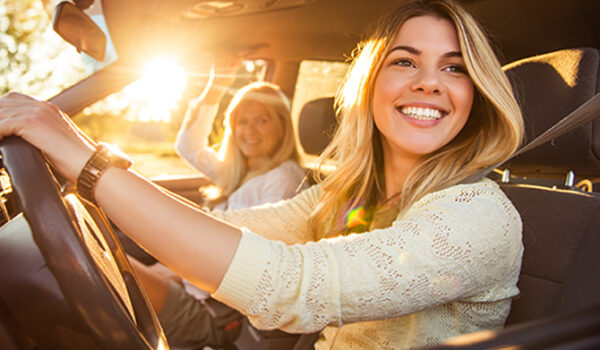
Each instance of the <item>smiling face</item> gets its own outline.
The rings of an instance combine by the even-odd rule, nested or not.
[[[250,165],[254,159],[269,157],[273,152],[283,136],[280,124],[273,120],[272,116],[267,109],[262,103],[254,101],[249,101],[242,104],[237,111],[233,128],[233,133],[238,146],[243,155],[248,159]]]
[[[455,28],[449,20],[428,16],[410,18],[402,26],[394,39],[375,81],[373,93],[373,113],[375,123],[382,136],[382,146],[386,163],[412,163],[421,156],[429,154],[439,149],[451,141],[460,131],[467,121],[471,108],[474,92],[472,81],[466,71]]]

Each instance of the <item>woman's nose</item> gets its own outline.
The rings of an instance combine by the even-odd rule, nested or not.
[[[252,133],[256,132],[257,128],[257,123],[253,122],[248,122],[245,124],[240,128],[242,132]]]
[[[413,91],[418,91],[423,92],[429,94],[440,94],[443,90],[443,85],[439,75],[439,71],[437,69],[421,68],[415,76],[412,86]]]

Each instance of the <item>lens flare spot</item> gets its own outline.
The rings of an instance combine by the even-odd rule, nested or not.
[[[346,224],[349,229],[351,229],[359,225],[366,225],[367,223],[365,220],[365,211],[364,207],[360,206],[350,211],[347,216],[347,220]]]

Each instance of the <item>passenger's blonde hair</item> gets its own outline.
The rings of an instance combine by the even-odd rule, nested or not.
[[[332,141],[321,156],[321,165],[325,159],[333,158],[337,164],[337,169],[322,181],[322,193],[319,203],[311,215],[309,223],[317,239],[347,232],[336,223],[348,210],[360,205],[373,206],[386,200],[381,136],[375,125],[372,110],[374,82],[396,35],[403,24],[413,17],[432,16],[449,20],[455,26],[466,67],[475,87],[474,101],[468,121],[458,135],[444,147],[423,158],[419,165],[411,172],[404,184],[397,206],[401,210],[410,206],[426,194],[457,184],[482,170],[506,159],[517,150],[522,141],[524,131],[522,116],[511,87],[485,34],[473,17],[463,8],[450,0],[418,0],[409,3],[392,11],[378,22],[368,39],[359,44],[353,55],[354,59],[336,98],[336,109],[339,119],[339,126]]]
[[[296,146],[290,112],[290,104],[288,99],[277,85],[267,82],[255,82],[245,86],[236,92],[225,113],[225,131],[218,154],[223,161],[225,166],[221,167],[221,171],[217,177],[216,184],[220,190],[222,198],[226,198],[244,182],[252,177],[257,176],[270,170],[289,159],[299,162],[299,158]],[[233,133],[238,112],[249,102],[258,102],[264,105],[276,126],[282,133],[281,142],[275,147],[275,151],[265,161],[260,164],[258,169],[254,170],[250,173],[247,168],[247,159],[241,152]]]

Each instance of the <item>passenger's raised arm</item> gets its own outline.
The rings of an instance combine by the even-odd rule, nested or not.
[[[208,80],[201,94],[197,97],[189,101],[181,126],[176,136],[175,147],[178,154],[193,166],[204,172],[204,167],[198,165],[198,157],[210,150],[208,148],[208,138],[217,113],[219,104],[224,96],[229,90],[236,77],[235,72],[237,68],[237,64],[231,63],[218,68],[211,67]],[[214,179],[215,174],[210,172],[206,175]],[[210,162],[215,162],[217,157],[213,157],[214,159]]]

